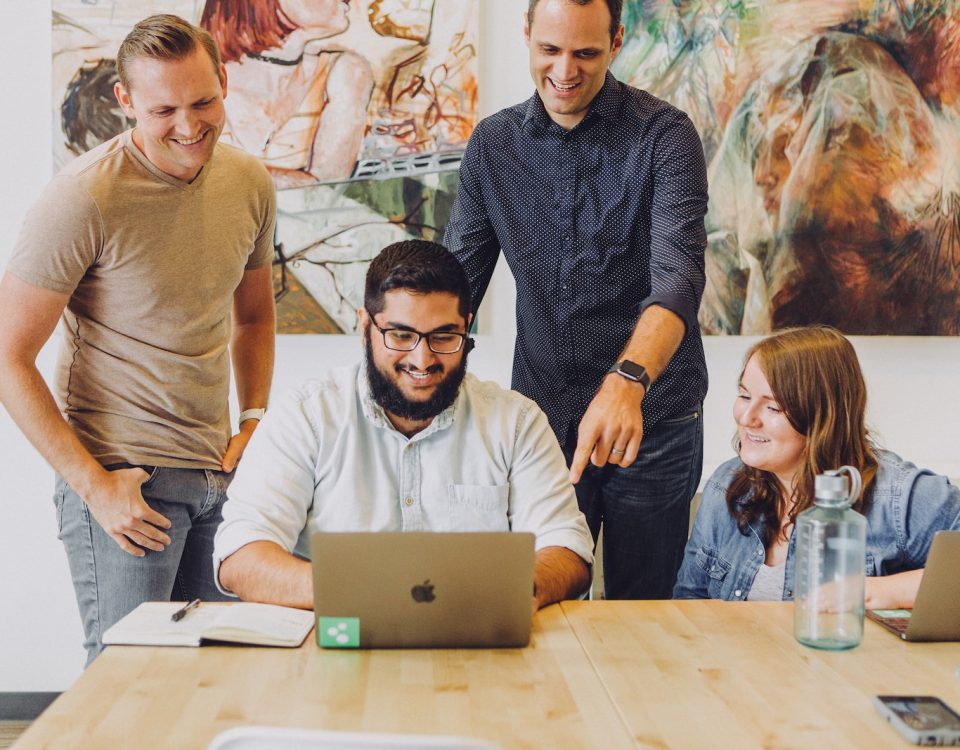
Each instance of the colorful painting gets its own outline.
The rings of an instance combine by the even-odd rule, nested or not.
[[[613,70],[618,77],[676,104],[690,115],[702,136],[708,163],[710,186],[706,288],[700,318],[705,333],[762,334],[779,327],[817,322],[832,324],[851,334],[945,335],[960,333],[960,9],[956,0],[627,0],[625,7],[626,42]]]
[[[278,187],[278,225],[275,273],[279,333],[354,332],[367,264],[384,245],[406,237],[441,237],[455,197],[459,161],[477,119],[477,0],[53,0],[54,164],[61,165],[130,126],[113,98],[118,44],[137,20],[153,13],[175,13],[208,29],[221,47],[228,78],[227,121],[221,139],[261,158]]]

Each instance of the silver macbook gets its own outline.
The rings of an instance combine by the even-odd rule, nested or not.
[[[518,647],[528,645],[531,627],[534,559],[534,534],[519,532],[484,532],[450,533],[425,532],[321,533],[311,535],[311,545],[317,642],[323,648],[488,647]]]
[[[960,641],[960,548],[960,531],[940,531],[935,534],[915,602],[913,610],[867,610],[868,617],[908,641]]]

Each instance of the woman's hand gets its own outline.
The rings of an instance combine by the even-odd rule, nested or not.
[[[865,608],[870,609],[912,609],[923,573],[923,568],[898,574],[887,576],[871,576],[866,578],[865,595]]]

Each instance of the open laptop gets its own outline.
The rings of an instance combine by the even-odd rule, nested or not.
[[[310,536],[318,645],[327,648],[480,647],[518,647],[528,645],[531,628],[534,560],[534,534],[519,532],[478,532],[456,533],[421,532],[319,533]]]
[[[868,617],[908,641],[960,641],[960,531],[940,531],[935,535],[915,602],[913,610],[867,610]]]

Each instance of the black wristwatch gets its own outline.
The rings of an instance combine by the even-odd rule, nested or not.
[[[646,391],[650,385],[650,378],[646,370],[643,366],[628,360],[623,360],[613,365],[608,371],[608,374],[612,373],[616,373],[629,380],[641,383]]]

